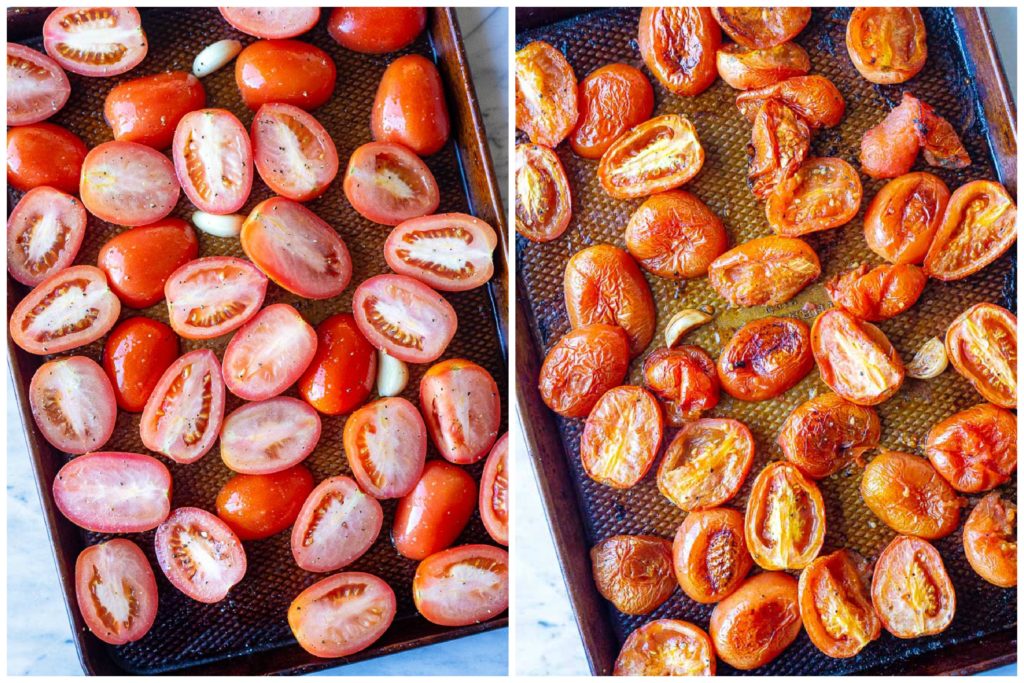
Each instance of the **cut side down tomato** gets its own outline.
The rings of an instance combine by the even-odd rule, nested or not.
[[[918,172],[904,175],[889,181],[871,201],[864,216],[864,231],[867,244],[876,254],[895,264],[921,264],[942,221],[950,196],[949,189],[941,179],[930,173]]]
[[[646,65],[664,87],[674,94],[685,96],[695,96],[707,89],[716,80],[716,53],[722,41],[721,29],[708,8],[690,7],[646,7],[641,11],[637,41],[640,53]]]
[[[509,567],[507,550],[487,545],[464,545],[445,550],[430,556],[418,565],[413,584],[413,597],[417,610],[430,622],[444,626],[465,626],[486,621],[508,609]]]
[[[748,184],[756,197],[761,200],[773,195],[774,190],[782,183],[796,174],[809,153],[812,132],[810,126],[791,108],[784,103],[770,98],[763,104],[753,121],[751,143],[748,147]]]
[[[346,458],[354,477],[364,491],[378,499],[398,498],[406,495],[415,487],[421,476],[426,458],[427,436],[426,427],[420,413],[412,403],[401,397],[379,399],[353,412],[346,420],[343,433],[343,444]]]
[[[233,586],[243,579],[247,568],[246,554],[241,542],[227,524],[211,513],[195,507],[182,507],[174,510],[166,521],[158,527],[154,541],[159,566],[172,585],[193,600],[205,603],[216,603],[224,599]]]
[[[296,519],[304,502],[314,487],[312,474],[303,465],[296,465],[273,474],[235,474],[221,487],[216,499],[217,515],[243,540],[259,540],[271,537],[289,528]]]
[[[147,54],[149,45],[141,23],[139,12],[133,7],[110,7],[106,8],[57,8],[47,18],[43,27],[43,42],[46,52],[66,70],[80,75],[94,77],[108,77],[123,74],[138,65]]]
[[[811,351],[810,332],[804,321],[795,318],[767,317],[754,320],[741,327],[725,345],[717,362],[718,376],[723,390],[735,398],[747,401],[761,401],[776,397],[792,388],[814,368],[814,358]]]
[[[925,445],[925,453],[938,472],[958,491],[972,493],[987,491],[1009,481],[1017,467],[1017,419],[1014,413],[986,402],[961,411],[939,422],[929,431]]]
[[[700,416],[717,405],[720,397],[720,383],[713,359],[699,346],[683,346],[669,348],[658,348],[643,361],[644,385],[662,400],[667,422],[672,426],[678,427]]]
[[[115,236],[101,247],[96,264],[106,273],[112,289],[124,305],[138,309],[149,307],[164,300],[166,282],[173,272],[198,256],[199,242],[195,231],[191,225],[180,219],[169,217],[148,225],[129,229]]]
[[[491,226],[479,219],[467,214],[447,213],[413,219],[401,223],[390,232],[384,247],[385,260],[395,272],[415,278],[440,291],[464,291],[478,287],[489,281],[494,271],[493,252],[498,243],[497,235]]]
[[[165,291],[171,326],[180,336],[191,339],[209,339],[221,336],[241,327],[256,314],[263,302],[267,287],[267,277],[249,261],[233,257],[204,257],[187,263],[172,273],[167,279]]]
[[[766,209],[768,221],[778,235],[796,237],[813,232],[835,228],[844,225],[855,217],[859,210],[862,197],[862,187],[858,173],[851,165],[839,158],[811,158],[803,162],[795,173],[779,182],[767,197]]]
[[[1004,408],[1015,409],[1017,404],[1017,318],[1010,311],[990,303],[981,303],[967,309],[951,323],[946,333],[945,344],[947,355],[954,368],[971,382],[972,386],[987,400]]]
[[[224,109],[200,109],[186,114],[177,125],[173,141],[174,168],[181,186],[189,200],[202,211],[214,214],[230,214],[240,209],[248,199],[251,190],[253,175],[253,153],[248,133],[239,120],[230,112]]]
[[[78,454],[96,450],[104,445],[113,434],[117,411],[112,387],[110,381],[96,362],[84,355],[58,358],[43,364],[34,373],[29,388],[29,403],[33,417],[42,435],[51,445],[64,452]]]
[[[250,109],[255,110],[268,103],[279,103],[293,105],[308,111],[315,109],[326,103],[334,93],[337,75],[337,70],[333,60],[325,51],[307,42],[288,39],[257,40],[246,46],[235,60],[235,80],[243,101]]]
[[[457,326],[457,316],[455,310],[440,294],[418,281],[403,275],[384,274],[373,277],[360,284],[353,295],[353,311],[358,328],[373,346],[400,360],[411,363],[429,363],[441,356],[454,336]]]
[[[153,571],[143,551],[130,540],[119,538],[88,547],[78,556],[75,566],[76,601],[87,627],[97,638],[110,645],[121,645],[141,639],[148,633],[157,618],[158,590]]]
[[[220,455],[226,466],[236,472],[246,474],[270,474],[287,469],[303,461],[317,446],[321,433],[321,420],[316,410],[301,400],[284,396],[280,396],[267,400],[244,404],[225,417],[220,436]]]
[[[738,44],[723,45],[716,53],[716,63],[719,76],[730,86],[739,90],[747,90],[771,86],[786,79],[807,74],[811,66],[808,54],[800,45],[792,42],[786,42],[764,49],[748,48]]]
[[[325,578],[302,591],[292,602],[288,611],[288,622],[293,634],[301,647],[314,656],[326,658],[344,657],[365,649],[381,638],[393,622],[396,611],[396,599],[393,589],[379,577],[360,572],[344,572]]]
[[[864,471],[860,487],[861,496],[869,509],[891,528],[899,533],[930,539],[942,538],[952,533],[959,523],[960,509],[964,502],[926,459],[897,451],[884,451],[870,461]]]
[[[374,140],[397,143],[405,146],[421,157],[433,155],[442,149],[449,138],[450,124],[444,89],[439,71],[432,61],[419,54],[406,54],[389,63],[378,86],[371,112],[371,132]]]
[[[801,404],[785,421],[778,435],[777,442],[787,460],[795,465],[806,475],[814,479],[821,479],[831,476],[862,456],[864,452],[878,445],[881,431],[879,418],[874,409],[853,403],[834,393],[829,392],[814,397]]]
[[[854,269],[840,274],[826,282],[825,288],[834,305],[847,311],[860,320],[875,322],[884,321],[906,311],[915,304],[923,292],[928,279],[923,270],[911,264],[877,266],[873,269],[865,263]]]
[[[681,115],[670,114],[653,118],[635,127],[617,139],[601,157],[598,170],[601,185],[610,196],[617,199],[632,199],[679,187],[697,175],[703,165],[705,153],[692,123]]]
[[[160,151],[172,146],[176,126],[187,113],[205,107],[206,95],[203,85],[195,75],[184,71],[168,71],[120,83],[108,93],[104,102],[104,118],[110,126],[116,140],[142,143]]]
[[[82,165],[88,150],[80,137],[63,127],[44,122],[7,129],[7,178],[11,187],[24,192],[44,185],[68,194],[77,194]]]
[[[718,7],[713,9],[714,17],[721,26],[723,31],[739,44],[751,48],[768,48],[793,39],[804,29],[811,17],[811,9],[807,7]]]
[[[317,326],[317,337],[316,352],[306,370],[299,379],[298,390],[303,399],[321,413],[328,415],[338,415],[348,413],[364,403],[370,393],[377,374],[377,352],[360,331],[353,315],[347,312],[328,317]]]
[[[112,384],[118,407],[128,412],[141,413],[164,372],[180,356],[179,339],[170,327],[164,323],[148,318],[139,316],[125,319],[115,326],[105,341],[102,362],[104,370]]]
[[[966,557],[974,571],[985,580],[994,585],[1005,588],[1017,586],[1017,555],[1016,506],[1012,500],[1004,500],[998,493],[994,492],[985,496],[972,511],[964,525],[963,542]]]
[[[34,287],[72,264],[82,244],[87,225],[87,213],[81,202],[73,196],[46,186],[29,190],[17,203],[9,216],[7,226],[7,268],[12,277],[23,284]]]
[[[343,184],[344,193],[352,207],[365,218],[373,222],[394,226],[406,220],[434,213],[440,203],[440,197],[436,180],[426,164],[407,148],[393,143],[375,142],[365,144],[355,150],[349,160]]]
[[[168,468],[155,458],[146,455],[122,452],[94,452],[72,459],[58,472],[53,485],[54,501],[63,515],[81,528],[100,533],[135,533],[154,529],[167,519],[171,509],[172,478]]]
[[[740,93],[736,99],[736,105],[747,120],[753,123],[759,112],[768,101],[775,100],[789,107],[812,129],[837,126],[845,112],[845,101],[838,89],[828,78],[815,74],[790,78],[772,85]]]
[[[223,375],[226,386],[235,395],[250,401],[262,401],[284,392],[303,374],[313,359],[317,345],[317,338],[314,330],[293,307],[287,304],[273,304],[261,310],[232,337],[223,354]]]
[[[573,418],[586,417],[603,394],[607,391],[622,384],[627,374],[630,358],[629,339],[624,330],[616,325],[592,324],[567,332],[547,353],[540,370],[539,387],[542,398],[547,406],[564,417]]]
[[[345,476],[335,476],[322,481],[310,494],[304,503],[292,528],[290,543],[293,557],[300,568],[314,572],[329,572],[347,566],[363,555],[377,539],[383,522],[383,514],[380,504],[373,498],[362,492],[354,480]]]
[[[577,124],[569,139],[573,151],[579,156],[590,159],[598,159],[619,136],[650,117],[654,107],[653,88],[645,75],[634,67],[621,63],[614,63],[599,68],[589,74],[579,85],[578,109],[579,113]]]
[[[45,120],[61,110],[70,96],[70,84],[64,71],[55,61],[40,52],[16,43],[8,42],[6,47],[7,55],[7,125],[12,126],[23,126]]]
[[[618,535],[604,539],[591,549],[590,554],[594,582],[600,594],[624,614],[639,615],[650,613],[667,600],[675,590],[676,585],[672,572],[671,544],[665,539],[652,536]]]
[[[424,29],[427,21],[427,9],[420,7],[336,7],[331,12],[327,28],[329,34],[334,40],[347,49],[366,54],[381,54],[398,51],[412,43]]]
[[[709,629],[717,656],[734,668],[746,671],[763,666],[776,658],[797,639],[802,625],[799,607],[797,580],[782,572],[765,572],[747,579],[739,588],[716,605],[711,616]]]
[[[439,459],[432,459],[425,464],[422,474],[413,489],[399,500],[395,513],[392,529],[392,538],[395,548],[400,555],[413,560],[422,560],[452,545],[467,525],[476,507],[478,491],[474,478],[463,468]]]
[[[644,269],[658,276],[671,279],[689,279],[703,276],[712,262],[725,251],[728,245],[728,236],[721,220],[696,196],[680,189],[657,194],[649,198],[631,215],[625,231],[626,248]]]

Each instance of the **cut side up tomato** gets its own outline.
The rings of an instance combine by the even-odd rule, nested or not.
[[[413,584],[413,597],[417,610],[430,622],[444,626],[466,626],[483,622],[494,617],[508,609],[509,567],[507,550],[485,545],[464,545],[442,551],[427,558],[418,565]]]
[[[508,546],[509,490],[509,480],[507,468],[508,448],[508,433],[506,432],[495,444],[487,458],[480,484],[479,507],[481,518],[488,533],[495,542]]]
[[[451,359],[434,365],[425,374],[420,383],[420,405],[427,430],[435,446],[444,458],[453,463],[462,465],[474,463],[485,457],[496,440],[501,421],[501,397],[496,382],[487,370],[472,362],[461,359]]]
[[[609,391],[600,398],[587,419],[580,444],[580,455],[585,472],[597,482],[618,489],[627,489],[637,484],[649,471],[661,445],[663,418],[657,399],[643,388],[634,386],[620,386]]]
[[[150,147],[138,143],[115,140],[98,145],[89,152],[83,162],[79,194],[88,211],[102,220],[119,225],[133,226],[150,224],[167,216],[174,208],[180,196],[180,187],[174,171],[174,166],[167,157]]]
[[[345,195],[352,207],[365,218],[373,222],[394,226],[406,220],[434,213],[440,203],[440,197],[436,180],[426,164],[409,149],[394,143],[375,142],[365,144],[355,150],[349,160],[344,179],[343,187]]]
[[[383,523],[383,512],[377,500],[362,492],[354,480],[345,476],[335,476],[320,482],[305,501],[292,528],[290,543],[293,557],[300,568],[313,572],[331,572],[351,564],[364,554],[376,541]]]
[[[309,113],[293,105],[278,103],[268,103],[260,107],[252,120],[251,141],[255,165],[261,179],[277,194],[292,200],[305,202],[323,194],[339,172],[339,159],[334,141],[321,124]]]
[[[110,645],[121,645],[139,640],[147,634],[156,620],[158,604],[158,590],[153,571],[143,551],[133,541],[118,538],[86,548],[77,558],[75,568],[76,601],[87,627],[97,638]]]
[[[945,344],[947,355],[954,368],[969,381],[986,400],[1004,408],[1015,409],[1017,404],[1017,318],[1010,311],[990,303],[981,303],[967,309],[951,323],[946,333]]]
[[[288,622],[293,634],[303,649],[317,657],[334,658],[347,656],[365,649],[382,637],[393,621],[396,611],[396,599],[393,589],[379,577],[360,572],[344,572],[325,578],[306,589],[293,600],[288,611]]]
[[[246,474],[270,474],[287,469],[303,461],[317,446],[321,433],[321,420],[316,410],[301,400],[284,396],[280,396],[267,400],[244,404],[225,417],[220,436],[220,455],[226,466],[235,472]]]
[[[29,388],[29,403],[34,420],[45,439],[56,448],[67,453],[78,454],[96,450],[104,445],[111,437],[115,426],[117,409],[110,381],[96,362],[84,355],[58,358],[43,364],[34,373]]]
[[[314,330],[293,307],[287,304],[273,304],[263,309],[237,331],[225,349],[223,356],[223,375],[226,386],[235,395],[250,401],[262,401],[284,392],[304,373],[314,357],[318,340]]]
[[[415,278],[440,291],[464,291],[478,287],[489,281],[494,271],[493,252],[498,242],[497,235],[491,226],[479,219],[467,214],[447,213],[413,219],[401,223],[390,233],[384,247],[385,260],[395,272]]]
[[[49,187],[37,187],[27,192],[16,204],[9,217],[7,225],[7,268],[12,277],[23,284],[34,287],[72,264],[82,244],[87,225],[87,213],[81,202],[73,196]]]
[[[267,287],[267,277],[249,261],[233,257],[204,257],[187,263],[172,273],[167,279],[165,291],[171,326],[180,336],[191,339],[208,339],[218,337],[241,327],[256,314],[263,302]]]
[[[601,157],[598,170],[601,185],[610,196],[617,199],[632,199],[679,187],[697,175],[703,165],[705,153],[692,123],[682,116],[671,114],[656,117],[638,125],[617,139]]]
[[[138,65],[146,56],[149,46],[146,35],[142,27],[140,14],[134,7],[111,7],[107,8],[57,8],[47,18],[43,27],[43,42],[45,51],[66,70],[80,75],[94,77],[108,77],[123,74]]]
[[[421,476],[426,458],[427,431],[420,413],[412,403],[401,397],[379,399],[353,412],[346,420],[343,433],[343,444],[346,458],[355,478],[365,492],[378,499],[398,498],[406,495],[415,487]]]
[[[519,234],[534,242],[545,242],[555,240],[565,232],[571,219],[572,209],[571,192],[563,165],[553,150],[539,145],[524,143],[516,146],[516,169],[515,174],[516,229]]]
[[[62,68],[53,60],[40,52],[19,44],[7,42],[7,125],[12,126],[22,126],[43,121],[61,110],[70,96],[70,83]]]
[[[384,274],[373,277],[360,284],[353,295],[353,311],[358,328],[374,347],[407,363],[426,363],[434,361],[443,354],[456,331],[457,317],[455,310],[440,294],[418,281],[403,275]]]
[[[234,585],[241,581],[247,570],[247,561],[245,551],[239,539],[227,524],[211,513],[195,507],[182,507],[174,510],[166,521],[158,527],[154,541],[159,566],[172,585],[193,600],[204,603],[214,603],[222,601]]]
[[[240,209],[249,198],[253,177],[253,153],[248,133],[239,120],[230,112],[224,109],[201,109],[187,113],[177,124],[173,141],[174,168],[181,186],[189,200],[200,210],[214,214],[230,214]]]

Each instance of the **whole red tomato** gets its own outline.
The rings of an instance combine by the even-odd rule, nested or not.
[[[87,152],[86,146],[78,136],[62,127],[51,123],[39,123],[9,129],[7,133],[7,175],[9,184],[22,192],[41,186],[48,186],[69,194],[77,194],[82,165]]]
[[[332,10],[328,23],[328,32],[333,39],[345,48],[358,52],[370,54],[379,54],[397,51],[411,43],[423,30],[426,24],[427,12],[425,8],[411,7],[338,7]]]
[[[305,42],[294,40],[260,40],[249,45],[237,57],[235,68],[235,78],[245,104],[254,111],[264,104],[272,102],[290,104],[308,111],[323,105],[333,94],[336,78],[336,68],[333,61],[326,52]]]
[[[405,557],[416,560],[421,560],[453,544],[467,524],[476,507],[478,495],[477,485],[473,478],[460,467],[438,459],[427,462],[419,481],[411,492],[400,499],[395,514],[392,537],[396,550]]]
[[[200,80],[190,73],[179,71],[156,74],[127,81],[116,86],[107,95],[104,105],[104,118],[112,128],[115,139],[141,143],[162,151],[171,146],[177,124],[185,114],[204,107],[206,102],[205,90]]]
[[[113,386],[118,407],[129,412],[141,412],[164,372],[179,355],[179,340],[171,328],[164,323],[144,317],[134,317],[123,320],[111,332],[104,347],[102,365]]]
[[[181,266],[197,257],[199,244],[194,230],[186,221],[175,218],[166,218],[156,223],[126,230],[109,241],[100,249],[97,264],[106,273],[111,288],[125,305],[135,308],[145,308],[165,299],[164,286],[170,275]]]
[[[237,535],[241,540],[256,540],[270,537],[285,530],[293,524],[314,486],[312,474],[302,465],[297,465],[277,473],[253,475],[237,474],[227,481],[218,494],[216,500],[217,514]]]
[[[318,342],[315,356],[298,383],[299,394],[311,405],[323,414],[336,415],[349,413],[366,401],[376,376],[377,360],[376,351],[357,328],[353,314],[344,313],[329,317],[317,326],[317,336]]]
[[[371,129],[374,140],[402,144],[421,156],[428,156],[440,150],[448,139],[450,126],[444,91],[439,72],[433,63],[420,55],[406,55],[395,60],[386,69],[377,90],[371,116]]]

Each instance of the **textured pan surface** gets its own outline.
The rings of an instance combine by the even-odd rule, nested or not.
[[[839,126],[815,133],[811,156],[838,156],[859,167],[857,156],[862,133],[882,119],[906,89],[933,106],[959,130],[974,164],[956,173],[930,167],[920,159],[913,170],[928,170],[942,177],[951,190],[973,179],[996,178],[975,91],[959,48],[950,9],[922,9],[928,31],[929,57],[923,72],[904,85],[879,86],[862,79],[848,58],[844,38],[849,9],[815,9],[810,25],[795,40],[811,54],[812,71],[832,79],[846,99],[847,111]],[[609,62],[624,62],[642,69],[655,87],[656,114],[682,113],[694,123],[706,153],[704,169],[684,188],[696,194],[725,222],[732,246],[771,233],[763,208],[746,186],[746,151],[751,127],[734,106],[736,91],[720,80],[699,96],[690,99],[669,94],[645,68],[635,41],[639,9],[598,11],[518,34],[517,48],[533,40],[545,40],[564,52],[578,79]],[[562,277],[567,259],[579,250],[602,242],[624,247],[623,231],[630,215],[641,202],[610,199],[597,181],[597,162],[578,158],[564,142],[557,150],[573,191],[573,219],[569,230],[557,241],[539,246],[517,236],[518,297],[528,301],[537,347],[546,351],[570,328],[563,303]],[[907,659],[913,655],[1002,630],[1016,623],[1016,590],[999,589],[984,582],[966,563],[959,531],[937,543],[957,592],[957,614],[948,631],[930,638],[902,641],[886,633],[852,660],[831,659],[815,649],[804,632],[782,656],[756,673],[782,675],[853,673]],[[861,225],[866,205],[885,182],[862,177],[865,196],[859,216],[842,228],[806,237],[822,260],[823,276],[792,301],[774,308],[730,309],[704,279],[676,282],[646,274],[658,308],[658,331],[648,353],[663,342],[664,325],[676,310],[711,304],[719,314],[715,321],[686,338],[717,357],[723,343],[745,322],[771,314],[812,319],[830,305],[821,282],[862,262],[882,263],[866,246]],[[578,447],[584,421],[556,418],[576,485],[589,544],[616,534],[654,534],[671,539],[685,514],[658,492],[655,467],[633,490],[617,491],[589,480],[579,462]],[[949,323],[967,306],[987,300],[1015,309],[1012,257],[1006,256],[974,276],[954,283],[929,282],[921,300],[908,312],[880,325],[906,361],[929,336],[943,336]],[[934,381],[907,380],[899,394],[879,407],[883,446],[920,453],[919,445],[935,421],[984,400],[951,368]],[[859,469],[853,467],[819,483],[827,508],[827,533],[822,553],[849,547],[873,561],[895,534],[869,511],[858,496]],[[743,510],[754,478],[767,462],[783,457],[774,441],[783,421],[803,400],[827,390],[815,370],[793,389],[774,400],[750,404],[723,396],[711,415],[733,417],[749,425],[756,442],[755,463],[742,491],[729,505]],[[697,605],[679,590],[650,616],[625,616],[606,604],[620,644],[630,632],[652,618],[681,618],[707,628],[712,606]],[[628,383],[640,384],[643,355],[632,364]],[[1016,479],[1001,491],[1015,499]],[[737,673],[720,661],[719,674]],[[971,496],[963,520],[980,496]],[[673,430],[667,430],[663,444],[670,442]]]

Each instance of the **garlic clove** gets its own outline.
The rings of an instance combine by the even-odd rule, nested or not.
[[[218,237],[233,237],[238,236],[246,217],[239,214],[218,215],[196,210],[192,215],[191,219],[196,228],[207,234]]]
[[[938,376],[947,368],[948,362],[947,354],[943,342],[936,337],[932,337],[923,344],[906,366],[906,375],[916,379],[931,379]]]
[[[242,48],[240,41],[232,39],[225,39],[214,43],[203,49],[196,57],[193,64],[193,75],[201,78],[212,74],[225,66],[238,55]]]
[[[672,348],[679,344],[688,333],[713,319],[712,315],[704,311],[696,309],[685,309],[674,314],[665,328],[665,340],[667,348]]]
[[[389,355],[384,351],[378,349],[377,391],[381,397],[392,397],[397,396],[403,392],[409,380],[409,373],[407,365],[402,361]]]

